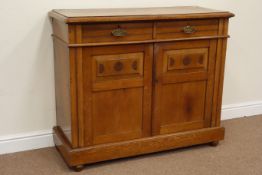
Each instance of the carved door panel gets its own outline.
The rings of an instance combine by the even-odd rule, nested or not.
[[[214,41],[205,40],[201,41],[187,41],[168,43],[155,44],[155,82],[154,92],[153,133],[154,135],[171,133],[197,129],[208,127],[211,125],[211,113],[213,89],[214,69],[215,64],[216,42]]]

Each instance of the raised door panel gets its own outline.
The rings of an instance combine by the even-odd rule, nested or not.
[[[84,102],[85,136],[84,135],[85,145],[91,145],[129,140],[149,136],[151,133],[151,101],[152,63],[153,45],[141,44],[143,45],[116,46],[98,47],[92,47],[84,49],[83,68],[84,90],[83,94],[84,98]]]
[[[205,41],[187,41],[172,43],[155,44],[155,49],[157,53],[155,57],[156,69],[155,77],[156,81],[154,93],[153,134],[165,134],[209,127],[211,123],[211,112],[213,88],[214,67],[215,59],[216,42],[207,40]]]
[[[112,140],[116,141],[120,141],[124,139],[128,139],[137,138],[142,136],[143,108],[143,90],[142,86],[137,88],[133,88],[123,89],[108,91],[97,92],[93,94],[93,103],[92,107],[93,111],[93,129],[94,143],[96,144],[104,142],[111,142]]]
[[[101,78],[99,79],[106,78],[114,78],[118,77],[121,78],[124,76],[128,76],[132,75],[137,76],[142,76],[143,74],[143,59],[144,55],[142,51],[138,53],[119,54],[115,55],[99,56],[94,56],[93,63],[96,70],[95,78]]]

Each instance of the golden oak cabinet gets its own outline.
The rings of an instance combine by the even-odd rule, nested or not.
[[[54,128],[54,139],[56,146],[68,165],[80,171],[85,164],[183,147],[199,144],[209,143],[215,146],[224,136],[224,128],[220,126],[221,107],[226,46],[228,35],[228,18],[235,16],[231,13],[198,7],[170,7],[166,8],[112,9],[53,10],[49,14],[52,20],[55,57],[55,76],[57,124]]]

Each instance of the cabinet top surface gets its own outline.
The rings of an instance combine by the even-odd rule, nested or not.
[[[195,6],[178,6],[176,7],[142,8],[129,8],[95,9],[58,9],[52,10],[49,14],[50,17],[70,23],[79,22],[92,22],[115,21],[148,20],[176,19],[183,19],[206,18],[213,18],[226,17],[230,17],[235,16],[231,13],[226,11],[222,11],[216,10]]]

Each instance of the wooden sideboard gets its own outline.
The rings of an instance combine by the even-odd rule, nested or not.
[[[52,20],[55,58],[55,80],[57,124],[54,128],[54,138],[56,146],[66,162],[69,166],[79,170],[86,164],[107,160],[156,152],[194,145],[208,143],[215,145],[224,138],[224,128],[220,126],[221,107],[226,46],[228,35],[228,19],[234,15],[228,12],[208,9],[194,6],[194,7],[141,8],[131,9],[93,9],[71,10],[53,10],[49,14]]]

